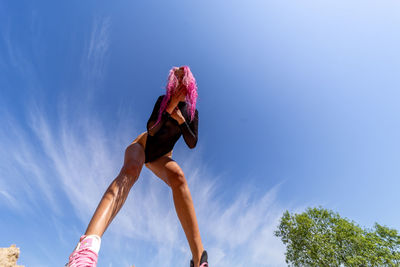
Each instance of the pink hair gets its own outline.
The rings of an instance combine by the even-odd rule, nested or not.
[[[181,82],[186,86],[187,92],[185,101],[188,105],[188,110],[190,117],[191,122],[194,118],[196,108],[197,96],[198,98],[197,90],[197,86],[196,81],[189,67],[187,66],[182,66],[184,72],[184,76]],[[171,97],[175,92],[174,92],[178,85],[178,80],[174,72],[180,68],[174,67],[169,70],[168,81],[166,87],[166,94],[163,99],[161,103],[157,121],[152,127],[152,128],[160,122],[162,114],[166,109]]]

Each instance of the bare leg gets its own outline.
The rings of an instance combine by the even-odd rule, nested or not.
[[[204,250],[201,239],[198,225],[194,207],[190,191],[187,183],[186,183],[176,187],[171,187],[172,190],[174,203],[177,214],[183,228],[191,249],[194,263],[197,264],[200,262],[200,258],[203,251]]]
[[[174,203],[177,214],[183,228],[191,250],[195,267],[198,267],[201,255],[204,249],[202,243],[194,207],[190,191],[185,178],[183,172],[177,163],[168,156],[164,156],[146,165],[149,169],[168,184],[172,190]]]
[[[101,237],[111,222],[123,205],[128,195],[131,188],[138,178],[144,163],[144,151],[142,146],[136,142],[126,148],[124,164],[119,174],[110,185],[104,194],[88,226],[85,235],[97,235]]]

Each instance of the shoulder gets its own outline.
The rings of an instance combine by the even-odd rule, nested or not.
[[[197,108],[195,108],[195,113],[193,114],[198,115],[198,113],[199,113]]]
[[[198,115],[198,110],[199,109],[195,108],[195,113],[193,114]],[[186,106],[187,110],[189,110],[189,106],[187,103]]]
[[[194,119],[198,119],[199,115],[198,109],[196,108],[194,112]],[[189,110],[187,110],[188,112],[189,114]]]
[[[156,104],[161,104],[162,100],[163,100],[165,95],[160,95],[157,99]]]
[[[195,109],[194,116],[196,118],[198,118],[198,111],[199,110]]]

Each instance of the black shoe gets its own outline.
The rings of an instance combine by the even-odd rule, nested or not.
[[[208,264],[208,256],[206,251],[204,250],[201,257],[200,262],[200,267],[209,267]],[[190,267],[194,267],[194,263],[193,260],[191,260],[190,265]]]

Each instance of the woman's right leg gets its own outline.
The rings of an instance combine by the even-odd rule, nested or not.
[[[69,257],[69,261],[66,266],[71,267],[88,266],[95,267],[97,263],[98,254],[100,247],[101,237],[111,222],[123,205],[133,184],[136,182],[139,176],[145,160],[144,148],[147,137],[147,133],[143,133],[136,138],[131,145],[128,146],[125,152],[124,164],[119,174],[110,185],[104,194],[87,228],[85,235],[81,237],[80,241]]]
[[[147,133],[143,133],[135,139],[132,144],[127,147],[125,153],[124,164],[119,174],[110,185],[104,194],[86,230],[85,235],[96,235],[101,237],[109,225],[123,205],[133,184],[136,182],[139,176],[145,160],[144,146]]]

